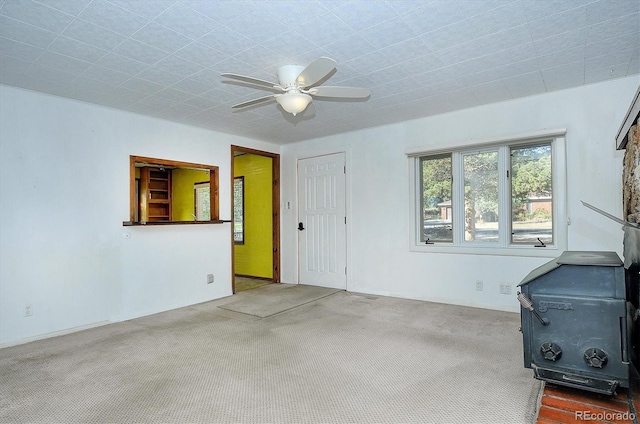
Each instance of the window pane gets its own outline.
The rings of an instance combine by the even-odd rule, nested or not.
[[[209,183],[201,184],[195,184],[195,221],[208,221],[211,219],[210,200],[210,190]]]
[[[511,148],[511,186],[512,212],[511,239],[512,243],[535,244],[553,244],[552,217],[553,206],[551,160],[551,144],[543,144],[534,146],[516,147]]]
[[[498,151],[473,154],[465,154],[463,157],[464,179],[465,216],[465,241],[498,242]]]
[[[234,177],[234,187],[233,204],[234,212],[233,216],[234,226],[234,242],[237,244],[244,244],[244,176]]]
[[[452,234],[452,165],[451,154],[441,156],[437,156],[421,158],[422,185],[421,189],[422,200],[421,204],[422,208],[422,212],[423,232],[421,236],[421,241],[445,241],[449,242],[453,241]]]

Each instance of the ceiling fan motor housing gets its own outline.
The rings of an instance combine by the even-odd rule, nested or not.
[[[278,68],[277,75],[280,85],[287,89],[295,88],[296,89],[301,86],[305,86],[304,81],[297,81],[298,77],[305,68],[304,66],[296,65],[286,65]]]

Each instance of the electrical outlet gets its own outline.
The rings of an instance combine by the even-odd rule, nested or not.
[[[24,315],[25,317],[29,317],[33,315],[33,309],[32,304],[26,304],[24,310]]]
[[[207,274],[207,284],[210,284],[214,282],[214,274]]]
[[[503,294],[507,295],[511,294],[511,286],[508,284],[501,284],[500,287],[500,294]]]
[[[483,291],[483,281],[481,280],[476,280],[476,290],[479,291]]]

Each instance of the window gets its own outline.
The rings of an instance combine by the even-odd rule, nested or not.
[[[564,137],[550,136],[485,143],[460,147],[446,151],[408,153],[415,176],[413,192],[415,196],[414,227],[415,233],[412,251],[452,251],[486,254],[518,254],[538,256],[556,256],[558,251],[566,248],[566,229],[564,163]]]
[[[208,221],[211,219],[210,186],[210,182],[205,182],[201,183],[194,183],[194,203],[195,215],[194,217],[196,221]]]
[[[511,243],[532,244],[539,246],[553,245],[553,187],[551,158],[552,154],[550,143],[537,145],[512,147],[510,152],[511,188]]]
[[[453,226],[452,219],[452,167],[451,154],[445,154],[420,158],[422,176],[421,180],[422,205],[423,241],[453,241],[452,236],[452,230]]]
[[[498,242],[499,234],[499,225],[498,221],[499,211],[499,202],[498,187],[499,183],[498,154],[497,150],[479,153],[462,153],[462,159],[463,163],[462,176],[464,183],[464,241]]]
[[[244,244],[244,176],[234,177],[233,207],[234,239],[234,244]]]

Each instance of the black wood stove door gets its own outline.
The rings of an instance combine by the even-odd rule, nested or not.
[[[618,380],[622,386],[628,386],[629,370],[629,331],[627,321],[627,307],[625,299],[602,298],[533,294],[531,299],[540,316],[548,320],[548,325],[542,325],[536,320],[531,321],[531,358],[533,363],[540,367],[553,370],[563,371],[605,380]]]

